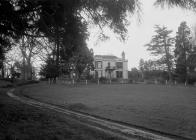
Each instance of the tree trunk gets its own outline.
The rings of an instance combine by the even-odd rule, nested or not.
[[[164,47],[166,55],[166,62],[169,76],[169,83],[173,82],[172,81],[172,75],[170,62],[169,58],[169,54],[166,44],[166,40],[164,43]]]
[[[21,74],[22,72],[22,79],[25,80],[27,79],[26,72],[26,67],[25,58],[23,56],[23,62],[22,69]]]
[[[187,52],[185,48],[184,44],[183,42],[183,47],[185,56],[184,60],[185,58],[185,83],[189,82],[188,81],[188,77],[187,64]]]
[[[31,59],[29,57],[27,60],[27,78],[28,80],[32,80],[32,72]]]
[[[4,65],[2,61],[2,66],[1,71],[2,69],[1,73],[3,79],[5,76]]]
[[[55,41],[56,47],[56,70],[58,71],[55,72],[58,76],[59,72],[58,74],[59,68],[59,56],[60,58],[59,54],[60,56],[59,51],[60,44],[59,41],[59,33],[58,26],[56,26],[56,32],[55,30],[56,35],[55,39],[56,37]]]
[[[21,51],[23,59],[22,62],[21,76],[21,77],[24,81],[25,80],[27,79],[26,74],[26,68],[25,57],[22,49],[26,46],[25,45],[24,36],[22,36],[22,45],[21,43],[22,46]]]

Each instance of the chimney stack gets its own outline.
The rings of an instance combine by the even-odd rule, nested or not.
[[[123,50],[122,55],[122,59],[125,60],[125,52]]]

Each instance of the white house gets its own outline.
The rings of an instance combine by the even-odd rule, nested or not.
[[[95,68],[93,72],[92,73],[95,77],[100,78],[100,77],[111,78],[128,79],[128,61],[129,60],[125,59],[125,54],[126,53],[122,52],[122,58],[119,58],[113,55],[95,55],[94,58],[94,64]]]

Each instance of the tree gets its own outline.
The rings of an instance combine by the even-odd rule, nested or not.
[[[1,77],[4,77],[4,64],[3,63],[5,58],[4,53],[4,51],[2,47],[0,47],[0,67],[1,73]]]
[[[173,32],[165,27],[161,27],[157,25],[156,24],[155,29],[156,35],[153,36],[150,43],[145,45],[149,48],[146,49],[151,52],[154,56],[160,56],[159,60],[158,61],[167,66],[167,70],[169,75],[169,80],[171,83],[172,79],[172,71],[173,61],[173,57],[171,53],[171,47],[172,47],[174,42],[174,38],[172,38],[170,34]]]
[[[104,26],[110,27],[115,33],[119,34],[123,41],[126,35],[127,29],[125,28],[127,24],[126,15],[127,11],[133,13],[137,8],[137,3],[135,0],[109,1],[99,0],[101,1],[87,1],[89,0],[81,1],[82,0],[74,1],[67,1],[59,0],[55,1],[52,0],[48,1],[44,1],[41,5],[46,8],[40,13],[42,18],[39,23],[42,27],[41,29],[45,34],[50,36],[55,42],[56,46],[56,63],[58,68],[61,57],[59,52],[64,51],[71,51],[75,49],[82,44],[82,46],[88,37],[87,28],[89,18],[94,24],[99,26],[102,31]],[[71,52],[66,54],[72,54]]]
[[[76,51],[74,51],[74,53],[72,57],[66,62],[67,61],[64,61],[67,65],[68,63],[67,67],[63,67],[69,72],[71,71],[70,67],[74,68],[73,70],[76,74],[77,79],[78,78],[81,78],[81,76],[84,72],[86,69],[87,75],[89,71],[93,69],[93,55],[88,48],[89,47],[81,47]]]
[[[145,63],[144,59],[140,59],[139,64],[139,70],[141,71],[142,79],[144,79],[144,69]]]
[[[47,61],[46,59],[46,64],[43,64],[42,66],[39,74],[42,76],[44,76],[46,78],[51,78],[49,79],[53,78],[53,80],[56,80],[57,74],[57,70],[54,58],[53,58],[49,56],[48,57]]]
[[[191,10],[195,11],[196,7],[196,1],[194,0],[155,0],[157,1],[153,4],[157,6],[160,5],[163,7],[166,5],[171,6],[169,7],[174,6],[175,6]]]
[[[191,42],[193,46],[193,50],[196,50],[196,23],[191,29],[191,35],[192,37]]]
[[[2,46],[2,44],[0,44],[0,70],[1,72],[0,77],[4,78],[5,74],[5,72],[4,69],[5,71],[4,64],[5,66],[4,62],[5,64],[5,59],[6,59],[5,55],[10,49],[10,45],[5,43],[4,45],[6,46]]]
[[[88,37],[87,31],[87,27],[90,22],[87,21],[91,20],[95,24],[99,26],[103,32],[103,27],[108,27],[120,36],[122,40],[125,40],[126,34],[127,32],[126,25],[128,25],[126,18],[127,13],[134,13],[139,11],[139,2],[136,0],[115,0],[109,1],[101,0],[97,1],[81,0],[42,0],[4,0],[0,2],[0,40],[0,44],[9,43],[11,39],[18,40],[24,35],[34,37],[39,37],[43,36],[48,37],[50,41],[55,42],[55,46],[56,64],[58,68],[60,60],[60,52],[62,48],[72,47],[73,41],[74,39],[79,40],[74,43],[85,42]]]
[[[175,51],[174,49],[176,61],[176,73],[182,82],[187,82],[188,75],[187,74],[188,64],[187,60],[192,50],[191,38],[191,34],[190,29],[186,24],[186,22],[181,22],[180,27],[179,25],[178,30],[176,34],[175,47]]]
[[[128,72],[128,75],[129,79],[133,80],[133,82],[135,82],[139,80],[140,78],[140,73],[138,69],[134,67],[135,68],[130,69],[132,70]],[[142,78],[143,78],[143,77],[142,76]]]

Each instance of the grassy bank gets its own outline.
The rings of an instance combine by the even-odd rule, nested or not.
[[[47,110],[40,109],[25,105],[8,97],[6,94],[7,89],[3,88],[5,89],[0,89],[0,140],[113,140],[118,139],[87,127],[61,114]]]

